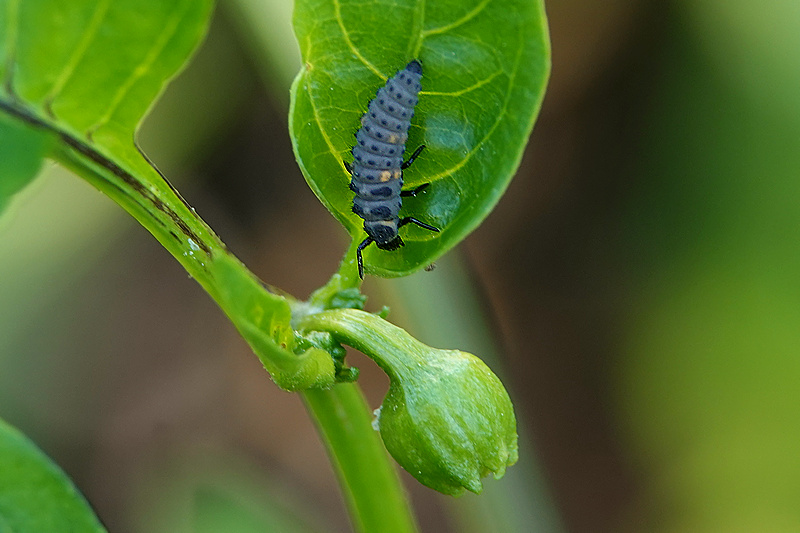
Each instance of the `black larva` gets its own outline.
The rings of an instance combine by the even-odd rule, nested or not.
[[[414,59],[403,69],[399,71],[378,91],[361,120],[362,125],[355,135],[356,143],[352,150],[353,164],[343,163],[351,176],[350,188],[355,194],[352,208],[354,213],[364,220],[364,227],[367,237],[356,249],[359,275],[363,279],[362,250],[373,242],[382,250],[395,250],[404,244],[398,233],[400,227],[410,223],[438,233],[439,229],[411,217],[398,217],[402,202],[401,197],[412,196],[430,184],[424,184],[412,190],[402,192],[403,170],[409,167],[424,148],[424,144],[416,149],[406,162],[402,160],[413,110],[417,103],[422,69],[420,62]]]

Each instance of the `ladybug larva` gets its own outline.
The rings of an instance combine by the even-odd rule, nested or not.
[[[351,175],[350,189],[355,193],[352,211],[364,220],[364,229],[367,236],[356,249],[359,276],[363,279],[364,272],[363,267],[362,250],[374,242],[379,249],[391,251],[405,245],[398,232],[400,227],[412,223],[431,231],[439,232],[438,228],[420,221],[413,217],[399,217],[403,197],[413,196],[430,184],[424,184],[412,190],[402,191],[403,171],[410,166],[426,146],[420,145],[404,163],[403,159],[410,123],[421,87],[422,67],[419,61],[414,60],[387,81],[386,85],[378,90],[375,98],[370,101],[367,112],[362,116],[361,127],[355,135],[356,143],[352,150],[354,161],[351,165],[344,161],[345,168]]]

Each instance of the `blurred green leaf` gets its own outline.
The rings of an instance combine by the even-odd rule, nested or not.
[[[800,4],[795,0],[771,0],[768,5],[746,0],[681,0],[675,4],[681,9],[681,18],[702,38],[697,41],[698,51],[705,55],[714,68],[740,89],[765,112],[781,115],[791,114],[797,119],[800,115],[800,73],[798,53],[800,49]]]
[[[406,144],[412,149],[423,143],[428,147],[404,177],[408,187],[431,182],[424,195],[404,201],[403,214],[417,217],[443,230],[438,234],[412,227],[402,230],[406,246],[391,253],[370,246],[364,253],[367,271],[384,276],[401,276],[429,263],[458,243],[486,217],[506,188],[517,167],[541,102],[549,71],[549,44],[542,2],[525,0],[471,1],[449,0],[426,4],[410,0],[370,2],[334,2],[327,0],[300,0],[296,6],[294,24],[305,64],[291,89],[290,130],[299,165],[314,192],[356,241],[364,238],[362,222],[351,210],[353,192],[348,188],[349,176],[341,161],[350,157],[355,131],[370,99],[389,77],[416,57],[423,65],[422,91]]]
[[[139,151],[133,142],[136,126],[167,82],[185,63],[205,32],[212,5],[210,0],[171,0],[163,2],[107,1],[6,0],[0,4],[0,111],[32,130],[49,132],[59,141],[51,143],[50,155],[78,173],[119,203],[154,233],[169,250],[179,253],[192,247],[208,248],[215,237],[175,193],[167,182]]]
[[[322,521],[314,511],[296,500],[292,490],[267,475],[263,466],[227,451],[220,454],[201,446],[176,449],[177,455],[156,464],[142,472],[133,489],[135,494],[133,515],[137,523],[132,530],[150,533],[254,533],[258,532],[305,533],[331,530],[315,526]]]
[[[291,327],[289,305],[284,295],[266,289],[229,251],[134,144],[134,134],[142,118],[171,77],[181,69],[205,33],[212,8],[212,0],[171,0],[162,2],[114,1],[81,1],[34,0],[23,2],[5,1],[0,10],[0,107],[16,124],[20,141],[50,132],[56,139],[49,154],[90,182],[138,219],[216,300],[250,344],[280,386],[289,389],[331,385],[334,380],[334,364],[329,353],[315,346],[298,342]]]
[[[141,159],[132,143],[133,131],[169,78],[176,74],[204,34],[211,7],[211,1],[175,0],[156,2],[78,0],[67,2],[48,0],[6,0],[0,10],[0,77],[2,81],[2,100],[42,121],[106,149],[125,160]]]
[[[56,465],[26,437],[5,422],[0,419],[0,531],[12,531],[16,533],[61,533],[68,531],[75,533],[105,531],[87,502],[60,468]]]
[[[800,531],[800,456],[797,452],[800,367],[800,277],[800,213],[798,209],[800,154],[800,91],[789,101],[782,85],[787,79],[759,76],[777,50],[767,44],[785,34],[770,22],[777,17],[797,21],[797,4],[751,12],[742,2],[733,2],[688,35],[682,24],[665,47],[669,52],[656,91],[648,96],[649,111],[641,122],[648,127],[637,140],[639,156],[633,175],[646,177],[631,187],[631,203],[623,224],[632,249],[628,265],[635,276],[634,290],[624,293],[633,306],[623,334],[620,382],[614,386],[628,417],[627,426],[644,482],[641,492],[647,505],[640,531]],[[745,39],[730,26],[734,10],[745,34],[765,38],[745,55],[735,53],[736,48],[756,41]],[[710,40],[724,39],[731,45],[711,58],[706,51]],[[685,21],[697,6],[690,2],[673,20]],[[758,78],[760,95],[753,99],[753,86],[740,81]],[[793,49],[795,65],[800,51]]]
[[[4,210],[13,195],[18,192],[36,177],[41,166],[44,155],[47,149],[48,136],[44,132],[30,129],[0,113],[0,215]]]

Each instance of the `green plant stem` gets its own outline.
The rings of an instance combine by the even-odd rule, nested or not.
[[[378,435],[372,426],[372,415],[359,387],[354,384],[339,384],[328,390],[306,390],[301,393],[307,408],[312,415],[323,438],[339,478],[355,529],[360,532],[405,533],[417,532],[417,528],[408,501],[396,470]]]
[[[141,194],[137,194],[133,187],[102,164],[95,164],[92,159],[64,145],[53,154],[58,162],[72,170],[127,211],[165,247],[197,282],[218,302],[220,301],[218,288],[213,276],[211,264],[215,258],[221,255],[232,255],[205,222],[180,197],[176,191],[169,186],[166,180],[148,187],[148,193],[156,197],[158,202],[165,209],[157,210],[148,205]],[[166,215],[167,210],[175,213],[196,238],[187,244],[181,239],[182,235],[177,231],[176,222]]]
[[[337,294],[344,290],[360,287],[362,281],[357,275],[356,250],[360,242],[352,238],[350,244],[337,270],[325,285],[316,290],[309,298],[308,303],[316,312],[330,308],[330,301]]]
[[[294,352],[295,342],[293,332],[288,328],[291,312],[289,307],[297,301],[290,295],[261,283],[224,245],[210,228],[165,180],[156,174],[154,169],[143,167],[150,173],[144,180],[123,169],[92,146],[79,143],[62,132],[61,136],[66,142],[55,150],[54,157],[112,199],[138,220],[179,262],[216,302],[248,342],[278,385],[287,390],[297,390],[313,387],[328,387],[334,383],[334,364],[330,353],[318,348],[307,349],[302,353]]]
[[[327,361],[331,355],[319,352],[315,356],[303,358],[284,351],[257,335],[264,325],[243,319],[243,310],[237,301],[245,300],[255,292],[267,293],[284,298],[289,305],[295,306],[297,301],[289,295],[260,283],[254,275],[232,255],[210,228],[165,180],[149,182],[142,190],[131,186],[132,176],[114,170],[108,162],[99,162],[79,146],[62,146],[53,154],[57,160],[75,172],[126,210],[161,243],[220,306],[242,332],[273,376],[302,374],[306,367],[310,376],[305,385],[313,384],[317,366],[312,359],[323,356]],[[393,464],[371,423],[372,416],[358,386],[342,384],[327,390],[307,390],[303,394],[308,409],[316,421],[337,470],[356,530],[366,532],[374,531],[408,533],[417,531],[412,512]],[[352,247],[342,266],[342,273],[337,273],[323,292],[336,293],[339,287],[352,287],[360,282],[354,275],[354,251]]]

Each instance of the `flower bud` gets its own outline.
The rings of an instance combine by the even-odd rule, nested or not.
[[[479,359],[471,354],[455,350],[443,350],[431,348],[416,340],[402,329],[366,312],[350,309],[323,312],[304,318],[304,327],[330,331],[337,339],[358,349],[376,361],[389,376],[391,381],[388,393],[378,413],[378,426],[386,447],[397,462],[420,482],[442,493],[457,495],[466,489],[479,494],[482,489],[481,478],[491,473],[496,478],[502,477],[507,466],[514,464],[518,459],[516,422],[510,398],[497,376]]]
[[[497,478],[502,477],[507,466],[514,464],[518,459],[516,424],[512,403],[501,382],[482,361],[473,355],[465,352],[428,349],[437,355],[423,364],[402,369],[392,379],[389,391],[379,411],[379,428],[385,445],[397,462],[423,484],[445,494],[458,495],[466,489],[479,494],[482,489],[481,478],[491,473]]]

